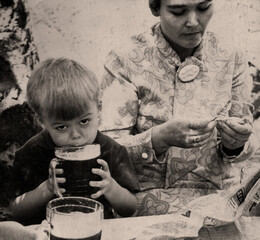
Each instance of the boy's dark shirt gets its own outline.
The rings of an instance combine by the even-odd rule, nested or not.
[[[15,157],[12,178],[9,190],[10,194],[10,198],[14,199],[14,198],[32,190],[39,186],[43,182],[48,179],[49,173],[48,173],[50,161],[55,157],[54,152],[55,144],[46,130],[44,130],[32,138],[21,148],[16,152]],[[135,192],[139,190],[139,185],[132,162],[131,162],[126,149],[114,141],[114,140],[98,131],[96,138],[94,142],[100,144],[101,150],[101,154],[99,158],[105,160],[108,164],[111,175],[118,183],[118,184],[132,192]],[[45,219],[45,205],[34,217],[30,217],[30,219],[14,219],[25,225],[39,223]],[[101,198],[96,199],[104,205],[104,214],[105,218],[109,218],[113,217],[111,206],[104,196],[99,197]]]

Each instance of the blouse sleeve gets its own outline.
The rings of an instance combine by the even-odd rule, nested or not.
[[[137,121],[139,106],[139,100],[136,86],[134,84],[131,80],[131,70],[127,68],[127,57],[118,54],[113,51],[111,51],[108,56],[105,66],[105,72],[102,81],[101,86],[102,116],[101,131],[105,134],[116,140],[120,144],[126,147],[129,153],[135,158],[145,158],[146,161],[150,159],[152,161],[156,156],[152,147],[151,136],[151,129],[138,134],[137,127]]]
[[[252,123],[253,121],[253,116],[252,114],[254,106],[251,103],[251,94],[253,83],[252,78],[249,72],[249,67],[245,57],[241,52],[236,52],[234,60],[234,68],[232,85],[231,108],[229,112],[229,116],[243,118],[247,120]],[[237,156],[228,156],[221,150],[223,155],[224,161],[233,162],[242,161],[250,158],[254,154],[258,147],[258,141],[253,131],[248,141],[245,144],[242,152]]]

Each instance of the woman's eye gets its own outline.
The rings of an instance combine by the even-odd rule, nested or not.
[[[205,11],[209,9],[211,5],[212,4],[210,4],[206,3],[208,4],[203,4],[198,6],[198,10],[201,11]]]
[[[81,125],[85,125],[89,123],[89,119],[84,119],[80,121],[80,123]]]
[[[185,12],[185,10],[181,9],[175,9],[177,10],[172,10],[171,13],[176,16],[180,16],[184,14]]]
[[[63,131],[67,129],[67,126],[65,125],[59,125],[61,126],[57,126],[56,129],[59,131]]]

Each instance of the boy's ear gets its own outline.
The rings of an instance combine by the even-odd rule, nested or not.
[[[41,118],[37,113],[35,116],[38,123],[42,128],[44,128],[44,124]]]

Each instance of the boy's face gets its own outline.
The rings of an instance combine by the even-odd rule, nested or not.
[[[95,102],[90,102],[88,109],[84,112],[82,112],[82,115],[74,119],[69,121],[65,121],[48,118],[43,119],[42,123],[45,129],[47,129],[52,139],[57,146],[79,146],[87,144],[92,144],[96,136],[99,123],[99,113],[97,105]]]

